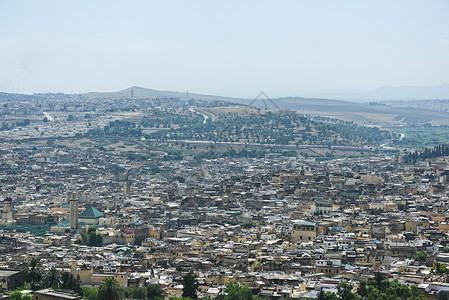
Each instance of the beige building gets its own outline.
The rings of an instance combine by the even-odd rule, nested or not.
[[[293,226],[291,238],[292,238],[292,242],[307,241],[312,241],[316,238],[317,234],[317,224],[313,222],[299,221],[294,221]]]
[[[122,287],[127,287],[128,285],[128,280],[127,273],[125,272],[117,272],[119,273],[107,274],[92,274],[91,279],[91,284],[94,285],[100,285],[102,281],[106,278],[110,277],[114,277],[119,283]]]
[[[1,215],[0,224],[3,225],[13,225],[15,224],[15,220],[13,220],[12,212],[11,208],[12,200],[11,198],[6,198],[3,202],[3,210],[1,211]]]

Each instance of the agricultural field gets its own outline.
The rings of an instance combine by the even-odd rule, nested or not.
[[[415,149],[419,148],[432,147],[443,144],[449,144],[449,127],[445,126],[438,127],[432,126],[411,126],[407,127],[400,127],[395,129],[398,133],[402,134],[402,138],[394,141],[388,145],[394,147]]]

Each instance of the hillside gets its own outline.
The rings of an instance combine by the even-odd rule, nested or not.
[[[359,126],[353,123],[321,118],[316,119],[293,113],[275,112],[257,113],[244,116],[232,115],[214,122],[208,121],[204,123],[200,122],[179,128],[167,130],[162,130],[152,133],[148,137],[159,141],[170,140],[192,140],[233,143],[247,143],[293,145],[333,145],[356,146],[375,146],[395,138],[394,134],[371,127]]]
[[[237,103],[241,103],[242,99],[227,97],[212,95],[189,93],[187,97],[187,92],[163,91],[135,86],[116,92],[92,92],[84,94],[83,95],[89,98],[118,98],[131,97],[131,90],[133,91],[133,95],[135,98],[144,97],[157,97],[178,98],[181,100],[199,99],[208,100],[219,100],[233,102]]]
[[[179,99],[187,104],[187,100],[222,101],[247,105],[251,104],[259,108],[275,108],[295,110],[303,114],[331,117],[366,125],[396,126],[409,125],[417,125],[427,123],[434,125],[449,125],[449,112],[424,109],[428,106],[417,106],[402,100],[399,105],[389,102],[378,102],[360,103],[349,101],[321,98],[289,97],[256,100],[226,97],[213,95],[185,93],[170,91],[162,91],[134,86],[117,92],[92,92],[84,94],[64,94],[60,93],[36,94],[31,95],[0,93],[0,102],[46,101],[50,100],[71,102],[76,101],[80,103],[87,101],[95,102],[99,99],[106,99],[111,102],[120,101],[128,103],[132,93],[134,99],[156,98]],[[447,85],[442,85],[441,89],[445,89]],[[191,105],[198,106],[197,102]]]
[[[142,97],[157,97],[178,98],[182,100],[200,99],[205,100],[218,100],[247,105],[253,103],[254,107],[265,108],[263,107],[286,109],[295,110],[301,113],[321,116],[334,117],[349,121],[353,121],[363,124],[401,125],[410,125],[428,123],[439,125],[449,125],[449,113],[445,112],[438,112],[405,106],[401,107],[376,103],[360,103],[349,101],[321,98],[285,97],[259,100],[225,97],[221,96],[189,93],[188,98],[186,93],[170,91],[162,91],[134,86],[127,89],[116,92],[99,92],[83,94],[87,97],[92,98],[119,98],[130,97],[132,89],[135,98]],[[445,90],[445,85],[442,85],[442,89]]]

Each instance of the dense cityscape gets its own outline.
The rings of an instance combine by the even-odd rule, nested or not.
[[[247,296],[274,299],[350,299],[345,293],[356,299],[381,299],[387,288],[375,282],[390,282],[390,293],[406,293],[408,299],[431,299],[448,293],[446,265],[449,261],[448,218],[449,147],[445,144],[412,152],[387,146],[404,137],[397,133],[333,119],[301,114],[291,110],[263,109],[218,101],[185,101],[178,99],[133,97],[89,99],[78,96],[48,94],[31,96],[18,101],[19,95],[4,97],[2,107],[1,155],[0,174],[2,203],[0,225],[0,274],[4,298],[12,293],[33,294],[36,299],[100,299],[102,287],[108,280],[116,284],[123,297],[133,299],[186,297],[243,299]]]
[[[449,300],[449,0],[418,1],[402,0],[277,0],[190,0],[94,0],[0,0],[0,300]]]

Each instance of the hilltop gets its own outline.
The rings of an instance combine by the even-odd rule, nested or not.
[[[364,103],[327,98],[293,97],[283,97],[259,100],[228,97],[223,96],[172,91],[165,91],[133,86],[126,89],[114,92],[91,92],[83,94],[74,94],[52,93],[27,95],[21,94],[0,93],[0,101],[23,101],[51,99],[59,100],[70,99],[94,101],[104,99],[111,101],[128,101],[132,95],[134,99],[157,98],[164,98],[168,101],[177,100],[184,102],[191,101],[223,101],[233,104],[251,105],[255,107],[272,109],[277,108],[294,110],[300,113],[304,114],[336,118],[348,121],[353,121],[363,125],[389,126],[416,125],[428,123],[434,125],[449,125],[449,111],[442,111],[430,110],[431,106],[417,105],[411,101],[389,102],[372,101]],[[418,88],[401,87],[397,88],[384,88],[380,90],[402,90],[415,91],[418,95],[421,90],[427,90],[427,87]],[[437,87],[444,91],[449,85],[445,84]]]
[[[83,94],[85,96],[91,98],[118,98],[131,97],[131,91],[133,91],[133,95],[135,98],[150,97],[157,97],[178,98],[181,100],[199,99],[206,100],[219,100],[232,102],[241,103],[242,99],[213,95],[189,93],[187,97],[187,92],[168,91],[164,91],[147,88],[137,86],[133,86],[126,89],[116,92],[91,92]]]

